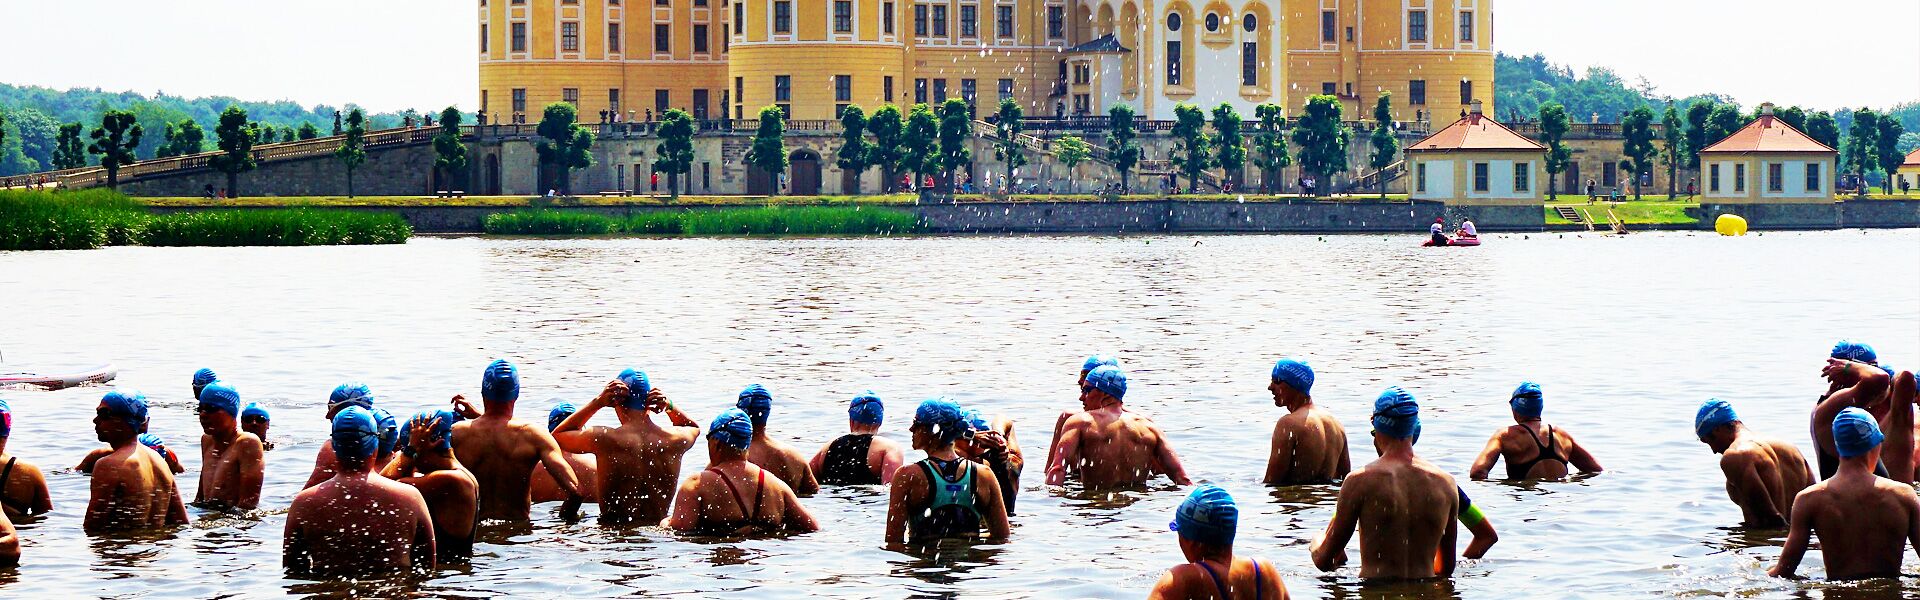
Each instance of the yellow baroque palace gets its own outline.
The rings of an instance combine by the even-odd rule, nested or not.
[[[1256,104],[1271,102],[1294,108],[1312,94],[1341,96],[1349,119],[1366,119],[1377,94],[1391,91],[1396,120],[1450,122],[1476,98],[1490,114],[1494,73],[1491,0],[478,0],[480,108],[490,123],[537,122],[544,105],[563,100],[578,106],[584,120],[643,120],[675,107],[690,111],[698,119],[753,118],[761,106],[783,106],[791,119],[832,120],[844,105],[935,103],[960,97],[991,113],[1001,98],[1016,98],[1030,117],[1102,114],[1113,104],[1129,104],[1146,119],[1170,119],[1176,103],[1235,104],[1249,118]]]

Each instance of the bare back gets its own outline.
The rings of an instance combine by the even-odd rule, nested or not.
[[[1569,458],[1574,450],[1571,438],[1558,428],[1539,422],[1539,428],[1531,428],[1524,424],[1514,424],[1500,433],[1500,444],[1501,458],[1509,465],[1509,475],[1519,475],[1514,479],[1562,479],[1571,472]],[[1516,472],[1524,466],[1525,473]]]
[[[1837,477],[1816,485],[1800,495],[1796,510],[1804,511],[1819,541],[1829,579],[1855,579],[1900,576],[1904,551],[1915,520],[1915,493],[1912,487],[1880,477],[1862,478],[1846,481]]]
[[[598,492],[598,473],[597,461],[595,455],[567,452],[565,458],[575,474],[582,493],[582,502],[587,503],[598,503],[600,496]],[[568,500],[568,496],[551,474],[547,470],[544,464],[536,464],[530,481],[532,501],[536,503]]]
[[[787,528],[785,518],[797,497],[789,486],[768,470],[736,462],[707,469],[693,476],[700,522],[705,533],[718,534],[763,534]]]
[[[183,505],[170,469],[162,456],[142,445],[135,443],[115,450],[95,463],[92,473],[92,499],[85,518],[85,526],[88,531],[121,531],[160,527],[186,522]]]
[[[0,508],[9,519],[16,519],[29,514],[40,514],[52,510],[49,491],[42,471],[36,466],[11,455],[0,453],[0,465],[10,465],[4,481],[0,481]]]
[[[1275,425],[1265,483],[1276,485],[1327,484],[1345,477],[1350,467],[1347,435],[1343,427],[1331,413],[1315,405],[1309,404],[1282,416]]]
[[[1210,563],[1203,567],[1200,563],[1191,563],[1175,566],[1167,572],[1149,593],[1148,600],[1203,599],[1234,600],[1252,600],[1256,598],[1278,600],[1285,600],[1290,597],[1278,572],[1270,562],[1258,559],[1234,557],[1230,567],[1217,563]],[[1226,588],[1229,597],[1221,598],[1220,590]]]
[[[779,478],[786,483],[800,496],[810,496],[819,490],[817,480],[810,467],[808,457],[793,447],[765,436],[757,436],[753,441],[747,455],[748,461],[769,471],[771,475]]]
[[[590,434],[595,448],[601,522],[613,524],[650,524],[658,522],[669,514],[685,453],[693,446],[698,431],[694,428],[662,429],[649,421],[629,423],[618,428],[595,427]]]
[[[407,572],[417,567],[431,568],[434,563],[433,525],[423,496],[414,488],[371,473],[362,477],[338,476],[297,494],[288,510],[284,551],[286,565],[296,573],[332,577],[365,577]]]
[[[1077,472],[1084,486],[1097,488],[1137,484],[1147,481],[1168,470],[1159,458],[1166,441],[1150,420],[1135,413],[1122,411],[1091,411],[1073,415],[1063,429],[1062,444],[1074,443],[1077,451],[1075,464],[1066,465],[1068,469]]]
[[[545,447],[553,445],[551,437],[540,429],[525,423],[503,419],[483,417],[454,425],[453,447],[456,456],[473,474],[479,486],[480,518],[522,521],[528,520],[531,506],[530,482],[533,466],[539,463]]]
[[[1785,525],[1791,514],[1797,495],[1813,483],[1812,473],[1805,459],[1793,445],[1777,439],[1749,436],[1739,440],[1727,449],[1720,462],[1727,477],[1727,490],[1731,499],[1742,508],[1743,522],[1751,526],[1776,527]]]
[[[427,507],[432,523],[438,559],[442,563],[460,561],[470,558],[478,522],[477,515],[478,485],[471,473],[462,468],[445,469],[406,479],[401,482],[412,486],[419,491]]]
[[[1435,577],[1434,558],[1442,549],[1442,542],[1458,512],[1458,493],[1453,477],[1424,460],[1415,457],[1411,462],[1378,461],[1352,473],[1342,484],[1338,511],[1358,510],[1358,534],[1362,557],[1361,578],[1419,579]]]

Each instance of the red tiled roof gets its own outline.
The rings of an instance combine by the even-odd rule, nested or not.
[[[1833,153],[1835,150],[1815,140],[1772,115],[1763,116],[1725,138],[1706,147],[1701,153],[1760,153],[1779,152],[1804,153]]]
[[[1545,146],[1527,137],[1514,132],[1496,121],[1481,114],[1471,114],[1407,148],[1408,151],[1545,151]]]
[[[1913,152],[1909,153],[1903,160],[1902,167],[1915,166],[1920,166],[1920,148],[1916,148]]]

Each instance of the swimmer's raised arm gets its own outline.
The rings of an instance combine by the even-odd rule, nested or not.
[[[608,384],[598,396],[570,415],[554,428],[551,435],[560,449],[577,454],[593,454],[596,450],[597,431],[584,429],[586,425],[601,408],[611,406],[629,393],[626,384],[616,380]]]
[[[1477,481],[1487,479],[1492,469],[1501,455],[1501,435],[1497,431],[1488,441],[1474,461],[1470,469],[1470,479]]]
[[[1816,407],[1811,418],[1810,429],[1816,445],[1816,449],[1829,455],[1838,455],[1833,440],[1831,426],[1834,419],[1845,408],[1861,406],[1866,402],[1877,398],[1884,391],[1888,379],[1885,372],[1874,366],[1850,360],[1829,358],[1821,373],[1839,389],[1832,393]]]
[[[1777,564],[1767,573],[1774,577],[1793,577],[1808,547],[1811,530],[1811,510],[1793,511],[1789,536],[1785,542]],[[1807,502],[1805,498],[1797,498],[1794,504],[1803,504]],[[1799,496],[1805,496],[1804,490]]]
[[[692,438],[697,438],[700,431],[700,425],[675,406],[659,388],[654,388],[649,391],[647,399],[650,409],[665,415],[674,426],[684,428],[692,428]]]
[[[461,395],[457,394],[451,398],[452,409],[456,414],[460,415],[462,419],[476,419],[482,416],[482,412],[477,409]]]

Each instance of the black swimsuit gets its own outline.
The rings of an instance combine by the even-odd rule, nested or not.
[[[11,471],[17,461],[17,457],[10,457],[6,463],[3,470],[0,470],[0,505],[17,513],[23,515],[29,513],[28,507],[24,507],[18,506],[16,502],[5,496],[5,487],[10,478]]]
[[[876,485],[881,483],[880,477],[874,474],[868,460],[873,434],[847,434],[833,441],[828,448],[823,459],[822,468],[819,478],[820,483],[828,485]]]
[[[1537,456],[1533,459],[1521,462],[1508,461],[1509,479],[1526,479],[1537,464],[1546,461],[1552,461],[1559,462],[1564,466],[1568,464],[1567,460],[1560,455],[1556,445],[1552,444],[1553,438],[1553,430],[1551,425],[1546,427],[1546,443],[1542,442],[1541,437],[1531,429],[1524,426],[1535,443],[1538,450]]]

